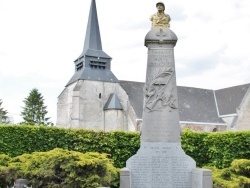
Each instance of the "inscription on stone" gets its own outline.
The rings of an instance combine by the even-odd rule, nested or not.
[[[202,186],[202,172],[197,170],[193,170],[195,171],[192,171],[192,188],[201,188]]]
[[[152,113],[152,116],[148,115],[143,118],[145,119],[144,124],[145,125],[142,129],[143,133],[144,132],[142,136],[141,136],[144,141],[148,141],[153,139],[161,141],[159,140],[173,141],[177,140],[176,138],[180,139],[179,138],[180,134],[179,122],[175,119],[178,115],[178,109],[171,109],[171,114],[169,111],[170,109],[166,109],[160,112],[149,112]],[[150,117],[154,116],[156,116],[158,120],[156,121],[155,121]],[[161,152],[165,152],[164,150]],[[163,115],[160,114],[162,113]]]
[[[173,52],[174,51],[170,49],[166,50],[156,50],[150,49],[148,52],[148,66],[150,67],[154,66],[152,67],[173,67],[174,65]]]
[[[191,188],[191,182],[190,180],[191,176],[191,171],[195,163],[192,159],[185,155],[178,144],[170,144],[164,146],[157,144],[152,144],[144,143],[144,147],[139,150],[136,156],[132,157],[129,161],[129,165],[128,165],[131,169],[132,174],[131,175],[131,182],[134,188],[163,188],[167,187],[174,188]]]

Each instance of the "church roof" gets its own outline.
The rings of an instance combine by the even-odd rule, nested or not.
[[[132,106],[138,118],[142,119],[143,103],[144,98],[143,93],[144,83],[142,82],[123,81],[120,81],[120,85],[126,92],[129,98],[130,103]]]
[[[112,93],[109,97],[109,98],[104,107],[104,110],[109,110],[113,109],[117,110],[121,110],[123,109],[119,99],[115,93]]]
[[[100,32],[98,19],[96,5],[95,0],[92,0],[90,9],[89,14],[87,28],[85,38],[84,46],[82,54],[81,53],[80,57],[83,55],[94,56],[106,58],[112,58],[106,54],[102,49],[102,46]]]
[[[232,114],[237,114],[236,109],[240,106],[241,102],[247,91],[250,86],[250,84],[244,84],[246,85],[242,85],[231,87],[218,90],[215,91],[215,93],[217,101],[219,113],[220,116]]]
[[[217,111],[216,103],[213,90],[204,89],[196,88],[189,87],[177,86],[178,101],[179,107],[180,121],[196,122],[207,123],[224,123],[219,117]]]
[[[240,104],[247,90],[250,86],[250,83],[245,85],[232,87],[219,90],[213,90],[181,86],[177,86],[178,100],[179,115],[180,121],[185,122],[193,122],[206,123],[217,124],[224,123],[221,119],[219,115],[224,115],[236,113],[236,109]],[[120,85],[126,92],[128,94],[129,100],[138,118],[142,119],[143,107],[143,101],[144,97],[143,92],[144,83],[142,82],[124,81],[120,81]],[[219,109],[220,114],[218,112]]]
[[[95,69],[85,68],[81,71],[79,71],[74,74],[67,84],[68,85],[69,85],[80,79],[83,80],[93,80],[97,81],[112,82],[118,82],[117,78],[115,76],[110,70],[104,70],[106,71]]]

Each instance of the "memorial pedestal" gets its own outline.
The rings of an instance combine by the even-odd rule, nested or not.
[[[195,167],[195,161],[190,157],[185,154],[181,147],[180,143],[162,143],[158,142],[154,143],[148,142],[146,143],[142,143],[141,146],[136,155],[132,156],[126,163],[127,168],[129,168],[131,173],[131,188],[184,188],[191,188],[191,179],[192,171]]]
[[[120,188],[212,188],[211,170],[197,170],[195,161],[192,158],[185,154],[181,147],[180,135],[181,131],[179,121],[179,115],[177,91],[176,80],[174,54],[174,47],[177,41],[177,37],[171,29],[165,29],[151,29],[147,34],[145,38],[145,45],[148,49],[148,54],[146,80],[144,91],[144,97],[143,118],[141,134],[141,144],[138,152],[127,160],[125,168],[121,170]]]

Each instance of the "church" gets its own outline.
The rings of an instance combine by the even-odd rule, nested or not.
[[[75,71],[74,75],[70,78],[64,89],[58,97],[57,110],[57,119],[56,126],[66,128],[84,129],[110,131],[120,130],[125,131],[141,131],[144,95],[144,82],[139,82],[118,80],[111,70],[111,57],[103,51],[100,33],[95,0],[92,0],[89,15],[84,45],[83,51],[78,58],[74,61]],[[179,86],[177,86],[178,98],[178,105],[180,121],[179,122],[182,129],[189,128],[198,131],[205,131],[210,132],[230,130],[240,131],[241,130],[250,130],[250,84],[247,84],[216,90]]]

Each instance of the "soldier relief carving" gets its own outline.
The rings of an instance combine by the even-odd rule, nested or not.
[[[167,107],[170,107],[170,109],[177,109],[176,100],[176,99],[172,93],[174,88],[174,85],[168,86],[172,77],[174,73],[174,71],[170,68],[164,68],[164,69],[157,72],[153,78],[149,79],[147,79],[144,89],[145,99],[144,110],[148,112],[157,111],[161,110]]]

